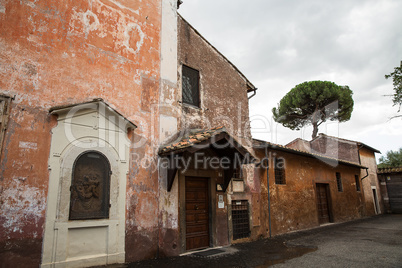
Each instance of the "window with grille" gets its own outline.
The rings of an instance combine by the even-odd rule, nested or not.
[[[184,65],[182,67],[182,102],[188,104],[198,107],[200,106],[199,95],[199,71]]]
[[[233,200],[232,203],[232,216],[233,236],[233,240],[249,237],[250,235],[249,213],[248,202],[247,200]]]
[[[6,96],[0,96],[0,156],[1,156],[3,141],[7,127],[7,122],[8,122],[10,106],[11,98]]]
[[[356,190],[357,191],[361,191],[359,177],[358,175],[355,175]]]
[[[286,184],[285,173],[285,166],[284,159],[282,158],[274,158],[274,164],[275,180],[275,184]]]
[[[338,192],[343,192],[343,189],[341,176],[339,172],[336,172],[336,180],[337,184]]]

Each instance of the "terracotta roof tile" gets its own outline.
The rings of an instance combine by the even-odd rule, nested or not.
[[[394,173],[398,172],[402,172],[402,167],[393,167],[391,168],[378,168],[378,174]]]
[[[221,127],[217,127],[209,129],[205,129],[195,132],[189,134],[184,137],[182,137],[179,141],[175,141],[173,144],[167,145],[163,147],[159,150],[159,153],[167,153],[173,151],[190,147],[194,144],[199,143],[208,139],[213,136],[226,131],[224,127],[220,126]]]
[[[296,149],[289,147],[265,141],[254,139],[253,140],[254,148],[258,148],[258,145],[262,143],[266,144],[272,148],[282,149],[284,151],[291,153],[296,153],[301,154],[312,157],[330,160],[331,161],[335,161],[348,165],[356,166],[362,168],[367,168],[357,163],[352,162],[339,159],[330,157],[324,155],[313,153],[307,151]]]

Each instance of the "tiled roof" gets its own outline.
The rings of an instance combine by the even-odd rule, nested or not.
[[[353,166],[361,168],[367,168],[363,166],[356,163],[339,159],[326,156],[325,155],[317,154],[301,150],[292,148],[269,142],[255,139],[253,139],[253,147],[257,149],[260,148],[265,148],[265,144],[266,145],[272,149],[275,149],[283,151],[290,153],[293,153],[306,156],[324,160],[335,161],[346,165]],[[263,146],[259,147],[260,144],[263,144]]]
[[[380,151],[376,149],[361,142],[350,140],[333,136],[327,135],[323,133],[319,133],[317,137],[312,140],[312,141],[320,137],[326,137],[324,136],[331,138],[339,140],[343,140],[343,141],[355,143],[359,146],[365,147],[366,148],[376,153],[381,153]]]
[[[398,172],[402,172],[402,167],[393,167],[391,168],[378,168],[378,174],[394,173]]]
[[[205,129],[190,133],[186,135],[178,141],[173,142],[173,143],[163,147],[159,150],[159,154],[165,154],[170,152],[187,148],[204,141],[207,140],[213,136],[214,136],[223,132],[226,132],[226,130],[222,125],[221,127],[217,127],[210,129]]]

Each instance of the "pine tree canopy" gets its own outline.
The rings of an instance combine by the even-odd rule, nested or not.
[[[284,126],[293,130],[298,130],[303,127],[309,125],[313,125],[313,139],[317,136],[318,130],[318,126],[327,121],[326,120],[344,122],[350,119],[354,103],[352,97],[353,93],[348,86],[341,86],[329,81],[309,81],[297,85],[286,94],[280,101],[277,108],[272,109],[274,120]]]

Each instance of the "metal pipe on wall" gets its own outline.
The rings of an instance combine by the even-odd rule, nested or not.
[[[269,236],[271,239],[271,217],[270,200],[270,195],[269,178],[269,166],[268,149],[268,144],[265,148],[265,159],[267,162],[266,171],[267,181],[268,199],[268,211],[269,229]]]

